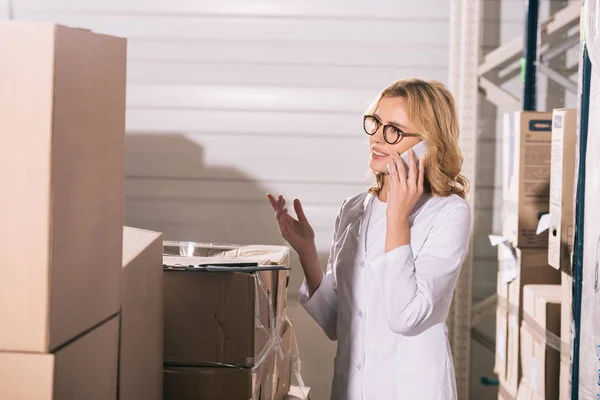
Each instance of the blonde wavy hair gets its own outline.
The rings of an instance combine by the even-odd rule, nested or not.
[[[424,160],[425,173],[424,190],[433,195],[443,197],[455,194],[464,199],[469,188],[469,182],[461,173],[463,158],[458,142],[459,130],[457,113],[454,98],[447,88],[440,82],[414,78],[395,81],[385,88],[365,113],[372,114],[376,109],[381,99],[386,96],[393,97],[403,97],[406,103],[405,110],[410,121],[427,146],[427,154]],[[375,185],[369,189],[369,194],[378,195],[383,186],[384,174],[375,172]]]

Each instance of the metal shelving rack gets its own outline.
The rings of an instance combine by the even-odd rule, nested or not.
[[[453,0],[451,4],[450,67],[449,85],[456,98],[461,128],[460,145],[465,156],[464,175],[474,184],[468,199],[473,211],[475,207],[475,165],[477,146],[478,106],[478,92],[483,94],[487,100],[496,105],[499,112],[520,110],[536,110],[536,91],[537,73],[543,74],[569,91],[577,92],[577,84],[548,66],[548,62],[581,42],[578,34],[550,47],[544,38],[563,29],[577,24],[580,16],[581,4],[572,3],[539,24],[539,0],[526,0],[527,13],[525,33],[488,53],[484,58],[480,57],[481,0]],[[472,305],[472,286],[473,258],[471,254],[465,262],[457,287],[448,322],[456,371],[458,395],[461,400],[469,400],[470,376],[470,340],[476,340],[491,351],[495,351],[495,341],[477,330],[477,325],[486,315],[496,312],[496,294]],[[489,76],[520,62],[523,81],[523,94],[521,100],[502,88],[501,84],[495,83]]]

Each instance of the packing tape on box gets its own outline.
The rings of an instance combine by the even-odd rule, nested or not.
[[[522,325],[524,329],[534,337],[534,339],[561,353],[561,358],[569,360],[570,352],[568,349],[570,348],[570,341],[561,342],[560,337],[544,328],[533,318],[528,313],[524,312]]]
[[[254,366],[259,367],[264,363],[266,363],[273,354],[283,360],[286,356],[283,347],[283,340],[282,336],[284,332],[280,332],[276,329],[270,330],[264,326],[258,317],[259,314],[258,303],[255,315],[257,316],[255,323],[257,329],[265,331],[269,336],[267,343],[256,358]],[[291,364],[292,373],[296,378],[300,390],[303,395],[300,400],[308,400],[310,391],[304,383],[301,373],[301,363],[299,355],[299,350],[296,335],[293,335],[292,350],[290,355],[292,366]],[[260,291],[266,296],[269,302],[269,311],[272,307],[272,297],[268,295],[268,291],[263,282],[259,279],[257,274],[255,274],[256,284],[256,298],[260,298]],[[267,369],[259,369],[260,374],[258,377],[261,382]],[[293,325],[286,312],[284,318],[285,322],[291,327]],[[255,387],[253,398],[258,399],[258,387]],[[274,386],[272,385],[266,385],[270,391]],[[269,395],[267,398],[271,398]]]

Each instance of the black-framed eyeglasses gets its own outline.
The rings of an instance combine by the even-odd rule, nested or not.
[[[382,123],[376,116],[370,115],[363,115],[363,127],[366,134],[371,136],[375,134],[382,125],[383,125],[383,135],[384,139],[387,143],[391,145],[396,144],[401,141],[405,137],[420,137],[420,135],[415,133],[405,133],[399,128],[393,125],[384,125]]]

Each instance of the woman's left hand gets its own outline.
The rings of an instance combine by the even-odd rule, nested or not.
[[[424,166],[423,159],[420,159],[417,167],[417,158],[413,150],[409,149],[409,169],[407,173],[403,160],[395,153],[391,156],[393,160],[388,163],[390,184],[388,184],[388,197],[387,216],[388,222],[398,223],[407,221],[412,210],[423,193],[424,187]]]

